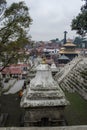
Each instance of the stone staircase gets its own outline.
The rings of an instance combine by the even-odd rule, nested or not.
[[[64,67],[62,68],[60,72],[56,74],[55,78],[60,86],[61,86],[61,87],[64,91],[65,89],[70,92],[75,92],[75,91],[79,93],[82,97],[87,100],[87,57],[77,56],[79,57],[77,57],[74,59]]]

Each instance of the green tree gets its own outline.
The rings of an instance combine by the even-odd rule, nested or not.
[[[20,54],[18,53],[20,48],[24,50],[25,45],[30,42],[29,31],[30,26],[32,22],[32,20],[29,14],[29,10],[27,6],[26,6],[24,2],[20,2],[18,3],[14,3],[9,7],[6,9],[3,15],[3,18],[1,22],[0,31],[0,60],[3,64],[3,67],[0,71],[4,70],[3,69],[4,68],[9,64],[14,62],[15,60],[16,62],[19,57],[20,59]],[[25,54],[25,52],[22,53]]]
[[[74,42],[75,45],[76,43],[77,48],[82,48],[82,40],[84,40],[80,37],[75,37]]]
[[[87,34],[87,0],[85,0],[86,2],[84,5],[84,6],[81,7],[81,11],[78,15],[78,16],[75,17],[72,21],[71,26],[72,30],[76,30],[77,34],[81,35],[83,37]]]
[[[6,7],[6,0],[0,0],[0,16],[2,14]]]

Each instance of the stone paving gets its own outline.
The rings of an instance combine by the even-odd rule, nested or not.
[[[1,108],[0,112],[1,114],[0,115],[3,114],[7,113],[8,115],[8,117],[4,125],[6,127],[12,127],[12,126],[16,127],[20,127],[22,124],[23,126],[22,117],[24,113],[24,109],[20,108],[20,99],[17,92],[16,94],[15,94],[11,94],[3,95],[3,93],[0,97]],[[0,128],[2,125],[1,123]]]

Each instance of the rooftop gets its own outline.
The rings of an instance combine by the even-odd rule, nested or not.
[[[69,58],[67,56],[63,55],[58,58],[60,60],[69,60]]]
[[[76,47],[75,43],[74,45],[69,39],[65,45],[64,43],[64,47],[68,47],[66,46],[72,47]]]

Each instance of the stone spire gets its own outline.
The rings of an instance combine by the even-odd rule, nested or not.
[[[52,77],[51,71],[49,65],[43,62],[42,64],[38,65],[37,70],[36,77],[31,80],[30,84],[27,89],[24,93],[24,94],[21,100],[21,107],[25,108],[24,122],[24,126],[50,126],[59,125],[61,121],[61,124],[64,124],[65,122],[63,118],[62,118],[63,116],[65,107],[68,103],[68,102],[65,98],[65,96],[63,92],[57,83]]]
[[[50,106],[66,106],[68,102],[65,98],[65,96],[63,92],[57,83],[52,77],[51,71],[49,65],[47,64],[40,64],[37,68],[37,72],[35,78],[32,79],[29,86],[28,87],[23,96],[21,102],[21,107],[27,108],[27,107],[31,108],[29,107],[41,107],[45,106],[43,107]]]

